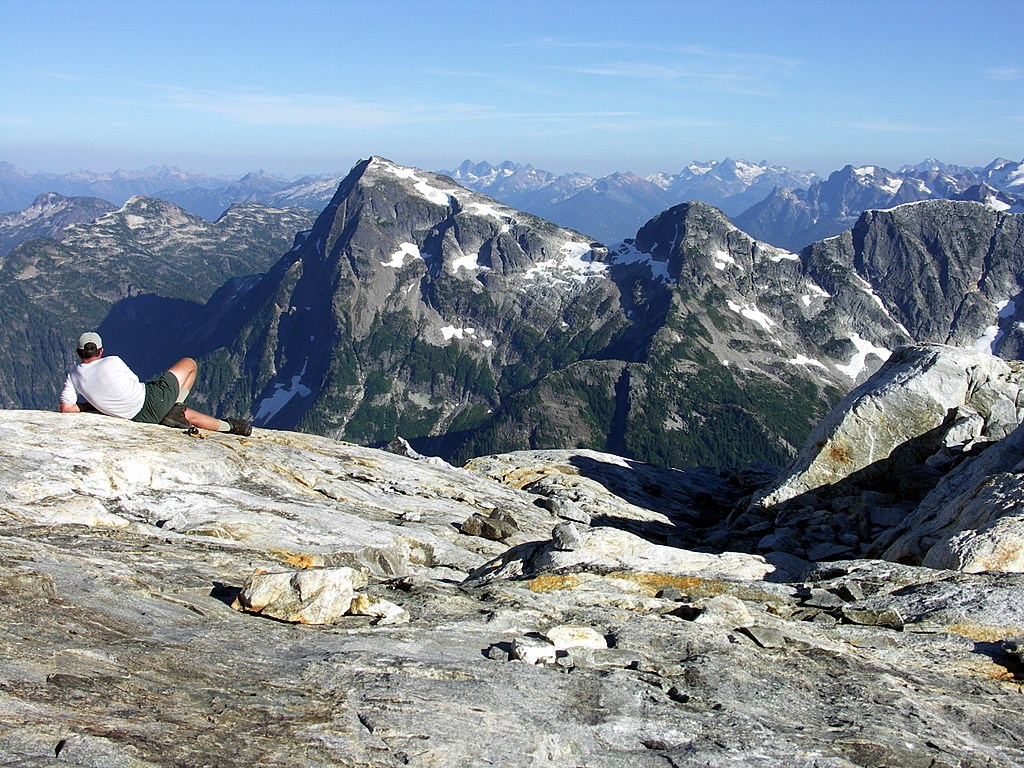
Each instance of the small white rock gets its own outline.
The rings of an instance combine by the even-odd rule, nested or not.
[[[590,627],[581,626],[559,625],[548,630],[544,635],[555,648],[561,650],[581,647],[595,649],[607,649],[608,645],[605,636]]]
[[[553,663],[557,660],[558,650],[553,645],[534,642],[521,638],[517,638],[511,642],[510,658],[534,665]]]
[[[373,598],[365,594],[358,594],[352,600],[348,612],[353,615],[364,615],[378,618],[377,625],[385,625],[404,624],[409,622],[410,618],[408,613],[401,607],[385,599]]]

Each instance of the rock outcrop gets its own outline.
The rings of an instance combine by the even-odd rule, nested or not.
[[[465,468],[295,433],[255,430],[250,438],[211,434],[200,439],[172,429],[88,415],[6,410],[0,413],[0,602],[0,765],[435,766],[755,766],[1005,766],[1024,763],[1019,721],[1024,635],[1024,574],[944,570],[863,558],[824,562],[733,550],[720,535],[721,518],[766,477],[704,470],[670,471],[594,452],[532,452],[480,458]],[[504,541],[459,531],[472,516],[516,521]]]
[[[1024,572],[1024,458],[1024,428],[1018,427],[1011,435],[990,448],[975,460],[961,465],[944,477],[897,529],[885,538],[893,542],[880,551],[885,559],[924,563],[928,567],[953,569],[971,572],[994,571]]]
[[[753,494],[749,508],[724,527],[725,531],[746,532],[749,548],[766,553],[780,551],[814,560],[865,555],[940,568],[969,571],[1024,572],[1024,542],[1020,450],[1024,442],[1024,368],[1019,361],[1008,361],[983,353],[935,344],[901,348],[876,374],[842,401],[814,432],[795,461],[771,483]],[[756,547],[749,547],[751,535],[758,539]]]
[[[989,354],[939,345],[920,345],[901,348],[878,373],[842,400],[812,433],[799,455],[770,490],[756,495],[755,502],[771,507],[827,485],[833,485],[860,471],[889,459],[896,450],[913,441],[928,442],[924,449],[934,453],[945,447],[968,451],[975,443],[1001,439],[1015,429],[1024,415],[1024,363],[1003,360]]]

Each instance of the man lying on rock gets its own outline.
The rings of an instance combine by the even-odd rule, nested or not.
[[[155,423],[188,429],[195,428],[246,436],[251,434],[250,422],[240,419],[222,420],[187,407],[183,404],[197,376],[197,362],[191,358],[180,359],[159,377],[143,384],[132,370],[117,356],[105,356],[101,337],[96,332],[87,332],[80,336],[76,351],[81,361],[68,374],[60,399],[60,412],[73,413],[90,410],[143,423]]]

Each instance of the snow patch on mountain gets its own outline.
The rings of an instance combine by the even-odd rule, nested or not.
[[[438,205],[447,206],[451,198],[456,196],[457,189],[440,189],[431,185],[428,180],[419,175],[416,169],[397,165],[376,157],[375,162],[385,170],[402,179],[413,181],[413,188],[422,196],[429,201]]]
[[[1016,312],[1016,303],[1011,299],[994,302],[998,311],[996,323],[986,327],[983,333],[971,347],[976,351],[996,354],[996,346],[1004,334],[999,325],[999,320],[1012,317]]]
[[[801,300],[805,306],[810,306],[814,297],[828,299],[832,297],[831,294],[822,288],[817,283],[809,282],[805,284],[807,289],[810,293],[801,295]]]
[[[612,251],[613,257],[612,264],[631,264],[638,263],[647,265],[651,272],[653,278],[667,284],[675,284],[670,276],[667,262],[653,259],[651,254],[640,251],[633,243],[629,242],[619,243]]]
[[[717,248],[712,254],[713,262],[716,270],[723,271],[729,266],[733,266],[742,271],[742,267],[729,252],[721,248]]]
[[[255,407],[254,423],[264,424],[296,397],[307,397],[311,394],[312,390],[301,382],[306,374],[308,362],[307,357],[299,374],[292,376],[289,382],[278,382],[274,384],[274,390],[273,394],[262,399]]]
[[[453,338],[461,340],[466,339],[477,339],[477,329],[473,327],[457,327],[453,325],[449,325],[440,329],[443,337],[446,342],[450,342]],[[485,347],[489,347],[493,346],[493,339],[489,338],[479,338],[480,343]]]
[[[391,254],[389,261],[381,261],[381,265],[397,269],[404,265],[406,256],[416,259],[423,259],[419,248],[416,244],[408,242],[402,242],[398,250]]]
[[[836,369],[850,378],[855,380],[866,368],[867,357],[873,355],[879,358],[883,361],[888,360],[892,353],[886,348],[877,346],[855,332],[849,339],[857,350],[847,365],[834,365]]]
[[[466,204],[466,210],[476,215],[494,218],[502,222],[501,232],[505,233],[509,232],[515,223],[515,219],[506,212],[501,211],[492,205],[477,201],[472,201]]]
[[[450,265],[450,270],[453,275],[457,275],[459,271],[463,269],[474,272],[484,270],[489,270],[489,267],[483,266],[478,263],[479,253],[472,253],[466,254],[453,260]]]
[[[745,183],[752,184],[756,179],[767,171],[767,168],[762,165],[753,164],[742,161],[735,162],[736,173],[736,177]]]
[[[800,261],[799,256],[789,251],[768,246],[764,249],[769,253],[769,261],[776,263],[783,261]]]
[[[753,304],[739,304],[727,299],[727,305],[730,310],[758,324],[766,331],[770,333],[775,322]]]
[[[562,245],[556,258],[551,259],[537,263],[523,274],[525,279],[532,280],[542,275],[554,278],[554,282],[567,282],[558,277],[562,277],[579,282],[585,282],[592,277],[605,277],[609,265],[593,260],[593,250],[589,244],[576,241],[567,241]]]
[[[802,366],[813,366],[822,368],[824,370],[828,371],[828,367],[821,362],[815,359],[809,358],[802,354],[798,354],[797,356],[787,361],[790,364]]]

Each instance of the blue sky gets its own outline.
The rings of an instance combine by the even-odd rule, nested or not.
[[[346,171],[359,159],[374,154],[425,169],[453,168],[464,159],[528,163],[558,173],[677,172],[692,160],[747,159],[826,173],[848,163],[898,167],[930,157],[962,165],[984,165],[997,157],[1024,158],[1024,1],[860,0],[691,2],[687,0],[517,0],[502,2],[447,0],[292,0],[288,2],[230,1],[0,0],[0,159],[32,171],[138,169],[155,164],[214,174],[238,174],[258,168],[285,175]]]

